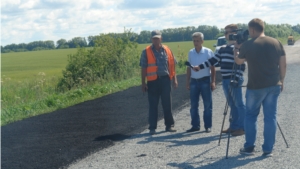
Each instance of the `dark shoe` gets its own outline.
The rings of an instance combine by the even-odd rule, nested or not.
[[[235,131],[236,130],[233,130],[229,128],[225,130],[222,130],[222,133],[229,133],[230,132],[231,133]]]
[[[264,157],[272,157],[273,156],[272,152],[265,152],[261,155]]]
[[[206,128],[206,133],[210,133],[211,132],[211,128]]]
[[[241,148],[240,150],[240,154],[247,155],[254,155],[254,147],[252,148]]]
[[[192,128],[186,131],[187,132],[192,132],[199,131],[201,129],[199,128],[193,128],[192,126]]]
[[[177,130],[173,127],[166,127],[166,131],[169,132],[176,132]]]
[[[154,135],[156,133],[155,129],[150,129],[149,133],[150,135]]]
[[[236,130],[230,134],[233,136],[240,136],[245,134],[244,130],[240,129]]]

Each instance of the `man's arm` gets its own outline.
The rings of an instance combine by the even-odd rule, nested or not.
[[[213,65],[211,68],[210,66],[211,74],[211,88],[213,91],[216,87],[215,85],[215,81],[216,73],[215,68]]]
[[[142,89],[143,93],[146,92],[147,92],[148,86],[147,88],[146,82],[147,68],[141,68],[141,73],[142,85]]]
[[[196,65],[192,65],[194,66],[194,70],[197,71],[201,70],[199,69],[204,69],[209,67],[213,67],[215,64],[219,62],[221,57],[220,57],[219,53],[218,53],[214,55],[213,53],[213,57],[209,58],[208,60],[204,62],[199,65],[195,66]]]
[[[281,56],[279,62],[279,67],[280,77],[280,81],[282,88],[281,86],[281,91],[283,91],[284,77],[285,79],[286,71],[286,56]]]
[[[177,61],[174,55],[173,56],[173,52],[171,51],[174,61],[174,77],[172,79],[173,83],[173,87],[176,88],[178,87],[178,83],[176,73],[176,67]]]
[[[243,64],[246,60],[238,57],[240,53],[239,51],[242,44],[239,44],[235,43],[234,46],[234,50],[233,48],[234,52],[234,57],[235,63],[239,65]]]
[[[245,59],[242,59],[238,57],[239,53],[238,49],[235,48],[234,51],[234,59],[236,64],[240,65],[244,63],[245,61]]]
[[[176,73],[176,67],[174,64],[174,69],[175,73],[173,79],[173,87],[176,88],[178,87],[178,83]]]
[[[142,83],[141,81],[142,87],[142,92],[144,92],[142,93],[147,92],[148,88],[146,83],[147,69],[147,63],[146,50],[143,50],[141,56],[140,60],[141,72],[141,77]]]
[[[189,91],[190,87],[190,84],[189,86],[191,74],[191,69],[192,68],[188,67],[186,69],[186,87]]]

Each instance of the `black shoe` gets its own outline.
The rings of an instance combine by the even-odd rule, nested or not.
[[[250,147],[248,148],[241,148],[240,150],[240,154],[247,155],[254,155],[254,150],[255,152],[254,147]]]
[[[220,131],[223,133],[231,133],[235,131],[237,131],[229,128],[225,130]]]
[[[192,128],[186,131],[187,132],[192,132],[199,131],[201,129],[199,128],[193,128],[192,126]]]
[[[210,133],[211,132],[211,128],[206,128],[206,133]]]
[[[154,129],[150,129],[149,133],[150,135],[154,135],[156,132],[156,130]]]
[[[176,132],[177,130],[173,127],[166,127],[166,131],[169,132]]]
[[[272,157],[273,156],[272,152],[265,152],[261,155],[264,157]]]

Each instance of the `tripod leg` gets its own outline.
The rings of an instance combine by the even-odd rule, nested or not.
[[[230,137],[231,133],[229,131],[228,133],[227,147],[226,150],[226,159],[228,159],[228,154],[230,142]],[[233,99],[234,101],[235,97],[235,90],[232,90],[232,86],[230,86],[230,91],[229,89],[230,93],[229,92],[230,95]],[[230,125],[231,124],[233,120],[232,117],[232,112],[230,112],[229,121]]]
[[[228,133],[228,139],[226,151],[226,159],[228,159],[228,154],[230,141],[230,137],[231,133]]]
[[[224,125],[225,120],[227,113],[228,107],[228,103],[226,100],[226,103],[224,111],[224,116],[221,129],[219,139],[218,146],[220,146],[221,136],[222,136],[222,132]]]
[[[287,148],[289,148],[289,146],[282,131],[280,126],[277,120],[277,125],[279,129],[284,140],[286,144]]]

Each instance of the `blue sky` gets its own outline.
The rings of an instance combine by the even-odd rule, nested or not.
[[[184,27],[189,26],[209,25],[221,28],[231,23],[247,23],[252,19],[257,17],[271,24],[277,24],[286,23],[292,25],[300,24],[300,0],[213,0],[150,0],[58,0],[1,0],[1,46],[13,43],[27,43],[40,40],[52,40],[55,42],[61,38],[69,40],[75,37],[87,37],[91,35],[97,35],[101,33],[118,32],[123,32],[124,27],[138,33],[142,30],[147,30]]]

